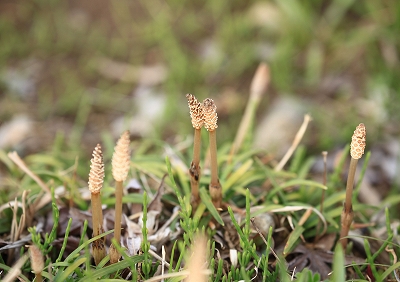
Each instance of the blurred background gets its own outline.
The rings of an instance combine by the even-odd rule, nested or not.
[[[255,146],[275,150],[266,143],[275,138],[278,143],[290,142],[302,122],[305,113],[310,113],[313,119],[303,141],[313,154],[349,143],[353,130],[362,121],[367,127],[367,148],[373,144],[392,144],[389,150],[398,150],[400,111],[400,69],[399,62],[400,2],[396,0],[341,0],[211,1],[103,0],[89,1],[33,0],[29,1],[3,0],[0,4],[0,149],[17,149],[23,154],[46,150],[59,138],[64,138],[69,146],[90,153],[95,144],[106,138],[117,138],[126,127],[138,138],[158,138],[173,143],[176,137],[193,134],[185,94],[192,93],[202,100],[207,97],[214,99],[218,107],[219,123],[218,142],[222,143],[233,140],[247,101],[251,79],[259,63],[264,61],[270,66],[271,84],[257,112],[257,120],[254,125]],[[277,133],[286,132],[287,138]]]

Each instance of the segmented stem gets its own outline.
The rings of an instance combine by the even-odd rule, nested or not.
[[[93,237],[100,235],[104,232],[103,225],[103,217],[101,204],[100,191],[102,187],[103,183],[104,175],[104,168],[103,157],[101,147],[98,143],[93,152],[93,158],[91,159],[91,163],[89,177],[89,189],[91,193],[92,211]],[[92,245],[93,255],[96,265],[98,265],[102,259],[106,256],[105,241],[105,236],[94,241]]]

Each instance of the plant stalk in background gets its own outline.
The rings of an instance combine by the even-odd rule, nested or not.
[[[251,123],[254,119],[255,115],[257,109],[263,94],[268,87],[270,80],[270,72],[268,67],[265,63],[261,63],[258,67],[252,80],[250,88],[250,96],[242,119],[241,120],[233,145],[232,145],[229,157],[229,162],[231,161],[233,156],[240,148],[251,125]]]
[[[323,185],[326,186],[327,186],[327,157],[328,153],[327,151],[323,151],[322,153],[324,166],[323,181]],[[317,242],[324,234],[325,233],[320,234],[321,224],[323,222],[319,221],[318,222],[317,226],[316,231],[317,229],[315,240],[314,238],[314,242]],[[322,191],[322,192],[320,204],[320,210],[321,214],[323,214],[324,206],[323,208],[325,196],[325,190]]]
[[[354,183],[354,179],[357,165],[358,161],[363,155],[366,144],[366,130],[364,124],[360,123],[356,128],[352,137],[352,140],[350,148],[351,159],[350,163],[348,176],[346,188],[346,196],[344,206],[341,217],[341,232],[340,236],[343,249],[345,250],[347,246],[348,238],[342,238],[348,236],[349,230],[354,217],[352,206],[352,195]]]
[[[116,145],[114,149],[114,153],[112,159],[112,173],[113,177],[116,182],[115,193],[115,201],[116,199],[115,208],[114,233],[114,238],[120,245],[121,237],[121,231],[122,209],[123,183],[126,179],[129,171],[130,165],[130,153],[129,148],[130,142],[129,131],[125,131],[118,140]],[[118,262],[120,255],[113,243],[110,247],[110,263],[112,264]]]
[[[88,185],[91,193],[92,213],[93,237],[97,236],[104,233],[103,224],[103,218],[101,202],[100,191],[102,187],[104,178],[104,169],[103,156],[100,144],[97,144],[93,152],[91,161],[89,177]],[[94,260],[97,266],[106,255],[105,242],[105,237],[103,237],[93,241],[92,248]]]
[[[206,266],[208,265],[207,258],[207,240],[204,236],[196,235],[195,242],[192,246],[191,255],[190,259],[188,261],[187,266],[189,274],[185,281],[190,282],[204,282],[208,281],[208,276],[206,272]]]
[[[191,119],[192,125],[195,130],[194,132],[193,157],[189,170],[191,185],[192,199],[192,203],[194,208],[198,205],[199,199],[199,183],[201,174],[200,159],[201,135],[201,129],[204,123],[203,116],[203,108],[201,103],[191,94],[187,94],[186,97],[188,100],[188,104],[190,112]]]
[[[217,123],[218,118],[216,110],[217,108],[213,100],[208,98],[203,101],[204,125],[209,133],[209,141],[210,159],[211,177],[210,186],[209,184],[210,195],[214,205],[217,209],[221,207],[222,199],[222,188],[219,181],[218,176],[217,148],[216,141],[216,130],[218,126]]]

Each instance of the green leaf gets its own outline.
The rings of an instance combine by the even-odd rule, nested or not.
[[[397,262],[397,263],[391,266],[387,269],[386,270],[380,277],[381,281],[385,281],[385,278],[391,274],[389,273],[391,273],[396,270],[400,268],[400,262]]]
[[[294,179],[286,182],[281,185],[280,186],[280,187],[285,188],[292,186],[300,186],[302,185],[307,186],[311,186],[320,188],[324,190],[327,190],[327,186],[324,185],[318,182],[310,180],[298,179]]]
[[[320,188],[324,190],[327,190],[327,186],[324,185],[315,181],[310,180],[298,179],[292,179],[294,180],[290,180],[278,186],[271,190],[268,196],[269,199],[274,195],[280,191],[283,190],[288,187],[295,186],[302,186],[300,185],[316,187]]]
[[[96,279],[106,276],[128,267],[133,264],[136,264],[143,261],[143,255],[137,255],[123,260],[118,262],[118,263],[107,266],[96,270],[92,272],[90,277],[86,277],[80,280],[80,282],[90,281],[95,278]]]
[[[245,173],[249,171],[253,164],[253,160],[251,159],[249,159],[233,173],[231,174],[222,187],[223,187],[223,192],[227,191],[230,187],[242,177]]]
[[[340,282],[345,281],[345,276],[344,257],[343,250],[341,244],[337,244],[335,248],[334,256],[333,261],[333,273],[331,277],[330,281],[336,282]]]
[[[302,226],[298,225],[298,227],[297,225],[291,234],[290,234],[287,242],[285,245],[283,253],[284,255],[285,256],[291,252],[294,248],[300,236],[301,236],[305,229]]]
[[[83,249],[88,245],[94,241],[98,239],[114,232],[114,230],[110,230],[106,232],[94,237],[89,240],[88,240],[81,245],[72,252],[68,256],[64,261],[64,262],[68,262],[74,258],[74,257],[78,256],[79,252]],[[53,264],[54,267],[57,264]]]
[[[83,258],[80,258],[75,261],[70,265],[63,271],[59,272],[59,276],[58,274],[54,279],[54,281],[62,281],[66,280],[68,276],[72,274],[75,270],[77,268],[86,261],[87,258],[85,257],[81,257]]]
[[[210,212],[212,216],[216,219],[217,222],[223,226],[224,226],[224,223],[218,212],[214,206],[212,202],[210,197],[204,187],[203,186],[200,190],[200,197],[202,201]]]

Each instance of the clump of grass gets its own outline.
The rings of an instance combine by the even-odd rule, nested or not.
[[[210,160],[211,176],[211,180],[209,186],[210,195],[212,199],[213,203],[216,208],[220,208],[222,203],[222,188],[218,178],[218,173],[217,150],[216,136],[217,122],[218,118],[216,110],[217,108],[213,100],[208,98],[203,101],[204,123],[205,127],[209,133],[209,140]]]
[[[351,160],[350,163],[348,176],[346,188],[346,196],[344,206],[341,217],[341,231],[340,235],[342,247],[345,251],[347,245],[348,239],[343,237],[345,237],[348,235],[350,227],[354,217],[352,206],[352,196],[354,183],[354,179],[358,161],[363,155],[366,144],[366,130],[364,124],[360,123],[356,128],[352,137],[352,141],[350,147]]]
[[[190,112],[191,119],[192,125],[194,129],[193,152],[193,158],[189,169],[190,179],[191,184],[192,204],[196,207],[199,201],[199,183],[201,174],[200,159],[201,135],[201,129],[204,123],[203,108],[201,103],[191,94],[187,94],[186,97],[188,100],[188,104]]]
[[[104,167],[103,156],[100,144],[97,144],[93,152],[91,161],[89,177],[89,189],[91,193],[92,211],[93,237],[95,237],[103,233],[104,233],[103,224],[103,216],[101,202],[100,191],[102,187],[104,178]],[[98,265],[102,259],[106,256],[105,241],[105,237],[102,237],[95,240],[92,245],[93,257],[96,265]]]
[[[130,165],[130,153],[129,148],[130,142],[129,131],[125,131],[121,136],[117,142],[112,159],[112,173],[113,177],[116,182],[115,193],[115,208],[114,231],[114,239],[120,244],[121,236],[122,205],[123,187],[123,183],[126,179],[129,171]],[[118,262],[120,255],[113,243],[110,247],[110,263],[112,264]]]

